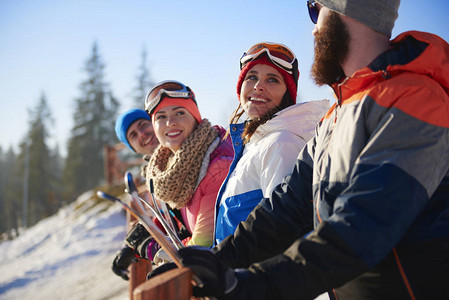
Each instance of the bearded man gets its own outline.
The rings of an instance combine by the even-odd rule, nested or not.
[[[316,25],[313,31],[315,38],[315,60],[311,73],[318,85],[328,84],[333,88],[337,101],[317,126],[316,135],[301,152],[293,172],[275,189],[270,198],[263,199],[236,231],[211,251],[185,248],[178,251],[185,266],[189,267],[203,280],[204,286],[194,288],[194,295],[207,295],[225,299],[311,299],[329,290],[330,297],[340,299],[449,299],[449,211],[449,44],[436,35],[416,31],[403,33],[390,42],[390,38],[400,0],[309,0],[307,4],[311,18]]]

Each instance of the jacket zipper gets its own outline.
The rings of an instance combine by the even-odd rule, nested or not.
[[[342,100],[341,93],[341,89],[343,84],[345,84],[348,79],[348,77],[347,77],[339,84],[338,85],[338,94],[332,86],[331,87],[334,91],[334,92],[337,97],[337,105],[335,106],[334,113],[335,114],[334,119],[332,126],[331,137],[330,135],[328,145],[330,145],[334,132],[334,127],[336,126],[338,110],[340,109]],[[321,200],[320,195],[318,195],[319,199],[318,198],[315,204],[315,212],[317,216],[319,223],[323,223],[321,217],[319,213],[319,204]],[[329,152],[329,146],[328,146],[325,151],[325,155],[322,157],[327,157]],[[322,173],[322,170],[320,170],[320,173]]]

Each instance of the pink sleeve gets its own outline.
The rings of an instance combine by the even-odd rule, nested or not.
[[[231,159],[220,159],[214,161],[210,164],[206,175],[200,183],[194,195],[192,200],[189,204],[187,216],[189,224],[192,229],[192,237],[188,244],[189,245],[197,245],[209,247],[213,245],[214,217],[215,203],[219,189],[227,174],[230,165],[232,161]]]

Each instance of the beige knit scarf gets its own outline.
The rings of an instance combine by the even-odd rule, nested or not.
[[[153,181],[154,193],[157,199],[165,202],[173,208],[183,208],[191,199],[197,186],[203,161],[206,154],[210,154],[210,147],[212,143],[216,147],[217,143],[213,143],[218,136],[217,130],[213,128],[211,124],[207,119],[203,119],[197,127],[187,138],[181,145],[178,151],[174,154],[170,149],[160,145],[152,156],[148,164],[146,176],[147,180],[147,187],[150,188],[150,177]]]

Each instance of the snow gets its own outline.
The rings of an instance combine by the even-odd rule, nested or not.
[[[39,222],[34,226],[24,231],[14,240],[0,242],[0,300],[7,300],[12,299],[35,300],[62,299],[66,300],[85,299],[94,300],[98,299],[119,300],[129,299],[128,288],[128,282],[115,275],[110,268],[117,251],[123,246],[123,241],[126,234],[126,218],[122,207],[118,204],[95,200],[93,192],[86,192],[71,204],[63,208],[56,214]],[[315,299],[320,300],[330,299],[324,294]]]
[[[63,208],[56,214],[39,222],[34,226],[22,232],[16,239],[0,242],[0,299],[4,300],[11,299],[67,299],[102,299],[123,300],[128,299],[128,282],[115,275],[110,268],[117,251],[122,247],[126,231],[126,217],[121,205],[95,200],[92,192],[87,192],[79,197],[75,202]]]

